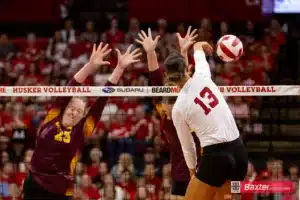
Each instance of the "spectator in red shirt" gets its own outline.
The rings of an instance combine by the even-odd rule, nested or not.
[[[94,148],[90,150],[90,157],[91,163],[89,167],[87,169],[87,173],[92,179],[98,174],[100,163],[102,157],[102,153],[99,148]]]
[[[111,174],[106,174],[104,180],[104,186],[102,190],[101,189],[101,193],[105,200],[108,198],[108,199],[115,200],[120,199],[124,199],[125,194],[123,190],[120,186],[116,185],[114,180]],[[110,186],[109,191],[104,191],[108,189]]]
[[[272,173],[273,165],[274,165],[274,161],[275,160],[272,159],[268,160],[266,165],[266,169],[261,172],[260,175],[260,179],[269,179],[271,177]]]
[[[149,196],[152,198],[150,199],[154,199],[158,197],[160,186],[161,188],[161,179],[156,176],[156,172],[155,167],[153,164],[148,164],[145,166],[144,173],[146,184],[146,186],[148,190]]]
[[[131,135],[132,137],[132,131],[131,124],[127,122],[126,121],[126,115],[124,111],[125,110],[119,109],[115,114],[113,117],[113,121],[111,124],[109,129],[110,131],[108,134],[108,149],[110,156],[109,160],[109,164],[112,166],[116,161],[119,155],[123,152],[128,152],[132,154],[134,150],[132,146],[132,140]]]
[[[134,43],[136,38],[137,38],[138,34],[140,31],[140,24],[137,18],[134,18],[130,19],[128,31],[125,36],[125,43],[130,43],[128,44]]]
[[[25,84],[29,86],[34,86],[41,82],[42,82],[42,78],[41,76],[40,69],[38,68],[36,63],[31,63],[29,66],[28,74],[25,74],[26,83]]]
[[[11,162],[6,162],[3,167],[1,179],[0,179],[1,181],[0,182],[5,182],[9,184],[11,184],[15,182],[16,181],[15,179],[15,175],[13,165]]]
[[[16,175],[16,184],[20,187],[22,187],[24,181],[27,175],[28,171],[28,169],[25,163],[21,162],[20,164],[19,162],[19,167],[17,172]]]
[[[280,46],[284,44],[285,42],[285,36],[283,32],[281,30],[281,26],[277,19],[272,19],[270,25],[270,32],[272,39],[273,42],[278,44]]]
[[[122,172],[119,185],[123,190],[125,192],[129,194],[131,199],[134,199],[134,196],[136,192],[136,187],[135,182],[133,178],[134,178],[130,171],[126,170]]]
[[[108,43],[114,47],[115,47],[115,45],[122,43],[124,41],[124,37],[125,37],[123,32],[119,29],[118,24],[118,20],[114,18],[111,21],[110,25],[110,29],[103,34],[101,38],[101,42],[102,41],[106,43]]]
[[[41,48],[37,42],[36,39],[36,35],[33,33],[29,33],[27,36],[27,45],[26,43],[24,51],[27,56],[28,56],[28,60],[32,61],[36,61],[39,57],[41,52]]]
[[[12,70],[10,75],[16,78],[21,73],[27,73],[29,68],[29,66],[31,62],[25,56],[25,54],[18,52],[15,58],[11,60],[11,70]]]
[[[81,183],[81,188],[83,192],[87,199],[94,200],[96,200],[100,198],[101,197],[100,194],[97,189],[93,184],[92,186],[91,177],[89,175],[85,174],[82,176]]]
[[[107,175],[109,171],[108,168],[108,166],[106,162],[101,162],[99,166],[99,170],[97,175],[93,178],[92,183],[93,181],[93,185],[94,183],[98,189],[102,188],[104,184],[104,179],[105,175]]]
[[[135,113],[135,115],[133,120],[135,124],[133,128],[133,132],[135,136],[136,152],[144,152],[147,147],[151,144],[153,137],[153,125],[151,121],[149,120],[147,120],[145,111],[143,106],[138,106],[135,110],[134,115]]]

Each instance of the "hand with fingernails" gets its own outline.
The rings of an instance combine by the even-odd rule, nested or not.
[[[109,46],[107,43],[103,48],[103,43],[101,42],[98,47],[97,49],[96,44],[93,45],[93,49],[92,53],[90,57],[89,64],[94,65],[92,66],[98,67],[102,65],[108,65],[111,63],[107,61],[104,61],[104,59],[112,50],[108,48]]]
[[[141,61],[138,59],[137,58],[143,54],[139,52],[141,50],[138,48],[131,52],[133,45],[130,45],[127,49],[125,53],[123,54],[122,55],[119,49],[116,49],[118,59],[118,63],[117,66],[118,66],[123,69],[124,69],[128,66],[134,63],[139,62]]]
[[[160,37],[161,36],[156,36],[154,40],[153,41],[151,30],[152,29],[148,28],[148,35],[142,30],[139,34],[138,32],[139,39],[136,39],[136,42],[142,45],[144,49],[147,52],[145,53],[154,52],[157,45],[158,41]]]
[[[185,37],[183,37],[179,34],[181,33],[176,33],[177,38],[178,38],[180,49],[182,53],[186,53],[192,45],[196,42],[195,40],[198,36],[198,34],[196,34],[197,30],[198,29],[194,29],[191,33],[191,26],[189,26],[186,34]]]

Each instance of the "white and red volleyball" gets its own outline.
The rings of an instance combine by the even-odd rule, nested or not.
[[[224,61],[225,62],[229,62],[237,60],[242,56],[243,52],[243,45],[239,38],[233,35],[223,35],[225,36],[221,37],[217,43],[217,45],[216,52],[220,59]]]

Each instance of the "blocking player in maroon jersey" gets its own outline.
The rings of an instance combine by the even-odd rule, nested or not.
[[[82,150],[84,143],[84,136],[90,136],[101,116],[104,107],[109,97],[98,97],[92,106],[88,110],[86,99],[79,97],[58,97],[54,103],[54,106],[48,113],[43,123],[39,128],[37,134],[37,140],[35,149],[31,163],[30,171],[23,187],[23,199],[27,200],[32,199],[45,199],[58,200],[71,199],[73,188],[73,173],[78,156],[78,153]],[[103,59],[111,52],[106,43],[105,47],[101,42],[97,49],[94,45],[92,54],[89,61],[80,71],[76,73],[72,80],[68,84],[68,86],[80,86],[88,76],[96,72],[101,65],[111,64]],[[139,61],[137,58],[140,54],[137,49],[131,52],[131,45],[123,55],[116,49],[118,56],[118,63],[105,86],[113,86],[117,84],[126,67],[131,64]]]
[[[173,104],[176,100],[176,97],[169,98],[160,99],[156,107],[161,116],[162,122],[162,128],[164,133],[166,137],[169,142],[171,161],[172,187],[172,193],[171,200],[179,200],[184,199],[185,193],[190,180],[190,173],[185,161],[180,142],[178,138],[177,133],[172,120],[171,116],[171,112]],[[159,67],[155,50],[159,37],[158,35],[153,41],[151,33],[151,29],[148,29],[148,36],[143,30],[139,35],[140,40],[136,41],[141,44],[145,50],[147,54],[148,66],[150,72],[152,85],[155,86],[163,86],[164,84],[162,71]],[[191,27],[189,27],[186,35],[183,39],[178,33],[177,35],[182,55],[186,58],[186,62],[188,63],[187,56],[187,52],[188,50],[194,42],[194,40],[197,36],[195,30],[191,32]],[[194,140],[198,149],[198,155],[200,158],[200,144],[198,140]]]

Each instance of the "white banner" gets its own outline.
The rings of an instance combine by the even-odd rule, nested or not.
[[[178,95],[179,89],[175,87],[158,87],[154,86],[148,87],[106,87],[76,86],[11,86],[6,87],[0,87],[0,96],[117,96],[121,97],[130,96],[176,96]],[[287,86],[283,85],[274,85],[272,86],[219,86],[220,91],[226,96],[293,96],[300,95],[300,85],[291,85]]]

